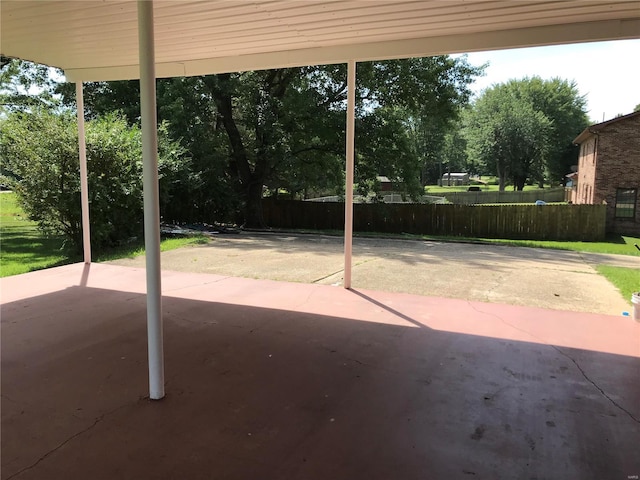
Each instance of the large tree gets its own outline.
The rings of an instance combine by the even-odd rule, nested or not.
[[[437,56],[398,61],[364,63],[359,66],[358,72],[365,99],[374,104],[382,103],[390,107],[400,107],[404,109],[406,117],[405,122],[413,148],[421,169],[420,178],[422,185],[435,181],[441,173],[440,168],[442,164],[446,146],[446,136],[457,129],[457,122],[463,109],[468,103],[471,93],[469,87],[476,77],[483,74],[485,66],[476,67],[469,64],[465,56],[455,58],[447,56]]]
[[[169,130],[190,151],[195,169],[193,182],[201,187],[197,192],[184,190],[184,204],[195,194],[194,208],[204,214],[217,212],[226,200],[226,212],[232,209],[231,197],[239,200],[245,226],[262,226],[261,199],[265,191],[277,192],[283,188],[292,195],[303,194],[311,189],[340,191],[343,186],[346,83],[346,65],[280,69],[158,81],[159,118],[169,122]],[[427,58],[358,64],[357,124],[356,153],[358,162],[356,176],[361,188],[369,185],[375,188],[375,177],[384,173],[410,194],[418,194],[419,169],[428,149],[440,148],[446,127],[457,117],[460,106],[467,102],[470,94],[468,86],[482,70],[471,66],[464,57],[456,59],[444,56]],[[131,122],[137,122],[137,82],[113,82],[87,85],[85,102],[90,116],[121,109]],[[412,148],[406,132],[411,119],[418,119],[423,132],[438,132],[432,145],[422,142],[419,148]],[[208,207],[202,207],[207,191],[216,201]],[[63,87],[67,100],[74,95],[68,87]]]
[[[232,160],[232,171],[236,172],[244,191],[246,223],[250,225],[262,225],[260,202],[263,186],[273,186],[273,180],[285,174],[286,178],[305,179],[310,178],[309,172],[327,172],[322,178],[331,182],[336,189],[342,185],[342,160],[344,149],[344,111],[346,96],[346,69],[344,65],[323,66],[205,77],[228,135]],[[420,118],[422,124],[438,125],[440,131],[456,118],[460,107],[467,102],[470,94],[468,86],[482,70],[471,66],[463,58],[457,59],[443,56],[383,62],[358,63],[357,84],[356,182],[362,195],[375,189],[377,175],[386,175],[408,194],[419,194],[419,171],[424,153],[410,147],[407,125],[411,118]]]
[[[577,161],[578,152],[572,141],[589,123],[585,108],[586,102],[585,97],[580,95],[575,83],[557,78],[546,80],[536,77],[512,80],[502,84],[496,85],[484,91],[475,103],[468,119],[467,135],[471,143],[470,153],[478,154],[478,142],[483,143],[498,140],[478,138],[482,131],[489,132],[490,128],[481,128],[489,123],[504,119],[513,114],[510,110],[517,108],[530,115],[535,114],[537,118],[532,118],[528,123],[542,122],[545,142],[544,164],[539,165],[532,163],[533,170],[528,174],[530,180],[539,181],[544,177],[553,184],[562,182],[565,175]],[[498,163],[490,161],[486,164],[494,168]]]
[[[578,147],[573,144],[573,140],[590,124],[586,109],[586,97],[580,94],[576,82],[557,78],[543,80],[539,76],[516,81],[509,82],[510,86],[520,98],[531,103],[534,110],[541,112],[553,123],[549,135],[549,151],[546,164],[546,177],[554,184],[564,182],[565,175],[571,171],[571,166],[576,165],[579,151]]]
[[[549,140],[551,128],[551,122],[542,112],[535,110],[530,103],[516,96],[504,85],[499,85],[488,90],[478,99],[466,121],[465,132],[469,156],[480,164],[484,170],[495,173],[498,177],[500,191],[504,191],[507,181],[511,181],[516,189],[522,190],[528,179],[540,180],[543,175],[545,161],[549,153]]]
[[[244,222],[247,227],[264,227],[261,202],[265,187],[279,188],[277,180],[286,177],[299,180],[311,169],[298,166],[296,160],[301,158],[327,171],[327,177],[335,176],[335,168],[339,156],[336,138],[341,136],[341,119],[328,98],[322,97],[305,82],[305,68],[294,68],[211,76],[203,77],[204,85],[208,88],[228,140],[228,166],[243,204]],[[290,187],[297,187],[294,182],[283,182]]]
[[[265,187],[275,191],[282,187],[294,192],[306,190],[309,184],[333,187],[342,180],[340,170],[335,168],[344,149],[336,149],[336,130],[340,136],[344,121],[339,112],[330,110],[334,101],[327,87],[322,92],[305,87],[304,82],[311,83],[313,77],[304,75],[305,68],[275,70],[159,80],[157,86],[159,120],[167,121],[170,133],[190,152],[192,159],[191,181],[177,197],[169,216],[171,220],[205,221],[228,219],[236,220],[234,211],[240,210],[241,216],[237,220],[251,226],[262,226],[261,200]],[[85,103],[89,119],[118,109],[125,114],[131,124],[139,122],[138,81],[89,83],[85,85]],[[63,85],[59,89],[68,104],[74,102],[74,93],[69,86]]]

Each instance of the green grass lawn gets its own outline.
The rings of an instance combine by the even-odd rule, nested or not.
[[[524,247],[543,248],[595,253],[612,254],[634,256],[640,256],[640,252],[633,244],[640,244],[640,237],[625,236],[612,234],[607,236],[607,240],[600,242],[560,241],[519,240],[464,237],[456,236],[443,236],[408,234],[384,234],[373,232],[354,232],[354,236],[388,238],[398,238],[418,240],[427,240],[443,242],[478,243],[488,243]],[[341,236],[344,232],[335,230],[331,231],[326,230],[318,233]],[[302,233],[313,233],[312,231],[298,230]]]
[[[640,252],[633,244],[640,244],[640,237],[625,236],[612,234],[607,236],[607,240],[600,242],[559,241],[518,240],[477,238],[454,236],[442,236],[411,234],[394,234],[371,232],[354,232],[354,237],[394,238],[416,240],[427,240],[443,242],[478,243],[493,243],[501,245],[508,245],[526,247],[556,249],[584,252],[636,256],[640,256]],[[343,236],[344,232],[340,230],[317,230],[295,229],[286,231],[293,231],[306,234],[321,234],[337,236]]]
[[[599,242],[546,241],[522,240],[479,239],[486,242],[518,246],[555,249],[568,250],[580,252],[626,255],[633,256],[640,256],[640,252],[633,244],[640,244],[640,238],[620,235],[609,235],[605,241]]]
[[[47,236],[38,231],[36,223],[27,219],[18,203],[15,194],[10,192],[0,193],[0,277],[15,275],[41,269],[82,261],[82,257],[69,251],[64,248],[64,236]],[[93,260],[97,262],[112,260],[119,258],[133,257],[144,254],[144,246],[140,243],[135,243],[95,255]],[[207,243],[208,239],[204,236],[165,239],[161,243],[161,251],[176,249],[187,245]]]
[[[93,261],[98,262],[104,262],[124,258],[134,258],[138,256],[144,255],[145,251],[144,245],[138,243],[134,244],[115,248],[103,253],[96,255]],[[196,236],[188,237],[166,238],[161,241],[160,248],[161,252],[172,250],[190,245],[202,244],[206,244],[210,241],[205,235],[197,235]]]
[[[630,268],[618,267],[603,265],[599,265],[597,268],[598,273],[606,277],[621,293],[624,299],[630,304],[631,304],[632,293],[640,291],[640,270]]]
[[[18,203],[15,194],[10,192],[0,193],[0,277],[14,275],[71,262],[69,256],[64,249],[64,238],[60,236],[45,236],[37,228],[37,224],[27,219]]]

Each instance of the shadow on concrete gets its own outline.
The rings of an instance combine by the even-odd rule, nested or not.
[[[398,317],[420,328],[424,328],[425,325],[395,309],[388,306],[367,295],[366,294],[355,289],[349,289],[349,293],[350,292],[381,308]]]
[[[639,473],[639,358],[550,345],[437,330],[361,292],[352,293],[407,322],[398,324],[356,320],[339,314],[344,307],[337,303],[334,316],[168,296],[164,298],[167,397],[158,403],[147,400],[145,296],[141,294],[88,287],[70,287],[60,291],[2,305],[2,479],[80,478],[103,479],[287,479],[622,478]]]
[[[499,265],[486,263],[495,261],[507,263],[526,260],[562,265],[570,258],[580,259],[576,252],[535,248],[526,248],[503,245],[490,245],[490,252],[487,245],[477,244],[445,243],[427,240],[381,239],[356,237],[353,241],[353,252],[356,257],[369,258],[392,258],[410,265],[429,264],[445,264],[454,260],[460,260],[462,255],[466,253],[462,258],[470,266],[501,270]],[[343,237],[297,234],[266,233],[216,237],[210,244],[194,247],[198,249],[208,249],[231,250],[249,248],[253,250],[292,254],[301,253],[309,253],[320,256],[328,256],[340,252],[343,244]]]

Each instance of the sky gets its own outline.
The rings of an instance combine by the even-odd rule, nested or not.
[[[477,52],[467,54],[469,62],[473,65],[489,64],[484,77],[478,78],[472,88],[475,94],[494,84],[536,75],[544,79],[558,77],[576,82],[580,94],[586,96],[588,115],[594,123],[613,118],[620,114],[631,113],[636,105],[640,104],[640,40],[614,41],[543,47],[524,48],[489,52]]]

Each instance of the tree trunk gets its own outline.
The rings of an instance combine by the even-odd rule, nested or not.
[[[505,190],[506,182],[506,173],[505,169],[501,167],[500,163],[497,163],[496,170],[497,168],[497,174],[499,182],[499,191],[502,192]]]
[[[265,228],[266,226],[263,215],[262,204],[262,193],[263,187],[262,182],[254,180],[248,185],[245,194],[245,227],[254,228]]]
[[[227,134],[231,150],[230,169],[232,173],[237,176],[244,202],[244,226],[254,228],[265,228],[265,224],[262,211],[262,196],[263,186],[270,172],[270,163],[269,152],[270,148],[277,140],[272,137],[270,130],[260,123],[253,125],[256,147],[254,152],[249,152],[245,146],[243,135],[234,116],[234,85],[230,74],[221,74],[214,76],[203,77],[205,84],[209,89],[214,99],[221,122]],[[282,69],[268,71],[264,73],[264,92],[271,97],[279,100],[283,98],[290,83],[298,70]],[[277,102],[271,105],[273,118],[279,118]]]

